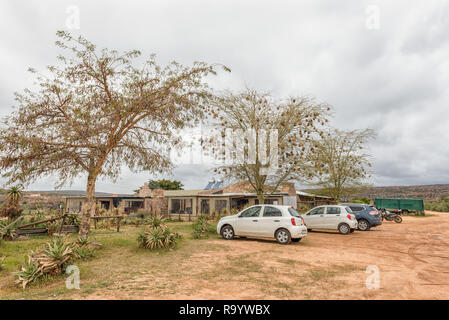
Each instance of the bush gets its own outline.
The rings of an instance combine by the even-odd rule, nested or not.
[[[56,237],[46,244],[46,248],[35,256],[34,258],[38,263],[39,268],[43,274],[47,273],[53,275],[57,275],[61,274],[69,260],[74,256],[73,249],[73,244],[68,242],[62,237]]]
[[[210,225],[208,221],[208,217],[209,216],[201,214],[203,215],[199,215],[197,219],[193,225],[192,224],[193,230],[193,236],[195,239],[199,239],[205,237],[207,237],[209,233],[211,233],[215,232],[215,231],[211,224]]]
[[[31,251],[26,262],[15,275],[17,279],[16,282],[24,288],[29,284],[45,276],[56,276],[62,274],[65,270],[66,266],[74,259],[87,259],[93,257],[95,252],[87,246],[88,242],[84,239],[78,239],[75,247],[75,243],[70,243],[63,237],[55,237],[49,242],[47,242],[44,248],[36,253]]]
[[[74,256],[76,259],[84,260],[89,259],[95,256],[96,251],[95,250],[90,248],[86,245],[84,245],[82,246],[73,248]]]
[[[182,237],[177,233],[173,233],[165,224],[165,220],[158,217],[152,217],[149,221],[148,227],[143,232],[139,234],[137,239],[139,247],[148,249],[153,250],[157,249],[170,248],[174,247],[178,241]]]
[[[80,219],[78,215],[74,214],[70,215],[68,215],[65,219],[65,224],[69,225],[73,225],[80,226]]]
[[[430,211],[445,212],[449,212],[449,199],[441,199],[440,201],[436,201],[426,202],[424,204],[425,209]]]
[[[41,271],[40,271],[36,260],[34,260],[29,254],[28,259],[25,263],[21,268],[22,269],[15,274],[17,278],[16,282],[21,285],[23,289],[30,283],[34,282],[39,279],[42,275]]]
[[[4,270],[5,268],[5,264],[4,262],[6,258],[5,256],[1,257],[0,258],[0,271]]]

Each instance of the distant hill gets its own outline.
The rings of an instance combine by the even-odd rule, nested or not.
[[[394,186],[374,187],[370,187],[360,194],[355,196],[359,197],[376,198],[416,198],[426,200],[439,200],[443,198],[449,198],[449,184],[437,184],[433,185],[409,186]]]

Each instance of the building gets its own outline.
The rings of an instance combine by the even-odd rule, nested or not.
[[[146,183],[136,195],[114,195],[106,196],[102,195],[96,198],[98,208],[108,211],[116,210],[116,212],[128,214],[141,211],[146,211],[152,214],[174,219],[189,220],[201,214],[213,216],[238,212],[245,207],[258,204],[259,202],[249,183],[242,181],[231,185],[215,188],[210,188],[198,190],[170,190],[150,189]],[[290,205],[296,208],[309,208],[318,205],[331,203],[330,198],[315,195],[295,190],[294,183],[284,183],[279,190],[265,195],[265,204],[281,204]],[[66,197],[66,211],[79,212],[86,197]]]

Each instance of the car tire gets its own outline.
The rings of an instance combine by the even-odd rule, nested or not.
[[[370,225],[368,221],[364,219],[362,219],[358,221],[358,229],[362,231],[368,231],[370,229]]]
[[[402,217],[398,215],[396,216],[395,216],[393,220],[395,221],[393,222],[400,223],[402,222]]]
[[[221,236],[226,240],[232,240],[234,237],[234,231],[231,225],[225,225],[221,230]]]
[[[295,238],[290,240],[293,242],[300,242],[302,238]]]
[[[338,230],[340,234],[346,235],[350,233],[350,229],[351,230],[349,225],[345,223],[341,223],[338,227]]]
[[[287,229],[281,228],[276,231],[275,234],[276,241],[280,244],[286,244],[290,243],[291,239],[291,237],[290,233]]]

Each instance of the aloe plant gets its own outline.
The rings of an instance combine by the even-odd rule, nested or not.
[[[41,252],[36,255],[35,258],[37,260],[39,268],[43,273],[48,273],[52,275],[58,275],[62,273],[64,267],[70,259],[74,256],[73,251],[73,244],[69,243],[62,237],[54,237],[51,241],[47,243],[46,248]]]
[[[34,282],[38,279],[43,275],[37,263],[32,257],[32,255],[29,255],[27,260],[23,266],[22,266],[20,271],[16,272],[15,276],[17,278],[16,282],[21,285],[23,289],[30,283]]]

